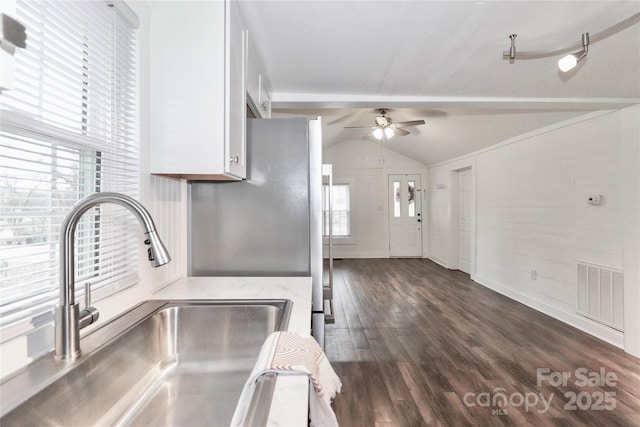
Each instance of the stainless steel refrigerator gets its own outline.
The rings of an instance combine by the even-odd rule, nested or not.
[[[296,119],[247,119],[247,179],[239,182],[191,182],[189,194],[189,255],[191,276],[312,276],[313,291],[313,335],[324,348],[324,324],[322,274],[322,173],[320,120]]]

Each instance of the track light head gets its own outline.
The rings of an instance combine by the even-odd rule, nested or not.
[[[558,62],[558,67],[562,72],[566,72],[572,69],[586,56],[588,52],[589,40],[589,33],[583,33],[582,36],[582,40],[583,50],[579,52],[568,55],[562,58]]]
[[[574,68],[578,63],[581,60],[587,55],[587,52],[583,51],[568,55],[562,58],[558,61],[558,65],[559,69],[563,72],[567,72]]]

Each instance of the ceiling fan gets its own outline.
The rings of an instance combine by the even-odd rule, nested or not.
[[[360,138],[364,140],[372,136],[378,140],[389,139],[396,135],[403,136],[410,134],[410,132],[402,128],[404,127],[420,125],[426,124],[424,120],[416,120],[393,123],[391,118],[386,116],[387,109],[379,109],[380,116],[375,117],[375,126],[348,126],[344,128],[351,128],[356,129],[360,128],[365,129],[374,129]]]

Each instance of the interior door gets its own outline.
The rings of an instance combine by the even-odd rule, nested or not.
[[[466,169],[458,172],[458,263],[458,269],[470,275],[471,234],[472,230],[471,205],[471,169]]]
[[[422,215],[421,202],[422,198],[421,183],[421,176],[417,174],[394,174],[388,176],[389,212],[390,257],[422,257]]]

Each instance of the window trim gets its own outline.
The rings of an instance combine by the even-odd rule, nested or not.
[[[333,245],[354,245],[357,241],[357,229],[354,222],[356,207],[354,203],[354,198],[355,180],[352,178],[342,178],[339,180],[333,182],[333,187],[343,185],[347,185],[349,188],[349,227],[350,235],[333,235]],[[328,236],[323,234],[323,244],[327,245],[329,242]],[[323,205],[323,228],[324,226],[324,215],[325,211]],[[324,193],[324,189],[327,184],[323,184],[323,195]]]
[[[114,27],[108,32],[100,32],[93,38],[99,46],[105,46],[103,40],[108,38],[108,45],[121,45],[122,30],[132,35],[122,47],[127,51],[120,51],[113,57],[110,53],[103,57],[115,65],[110,74],[101,69],[102,61],[91,67],[90,75],[83,74],[84,87],[91,81],[95,88],[96,81],[110,88],[113,97],[104,110],[104,95],[98,96],[99,104],[93,104],[94,96],[76,83],[73,87],[80,96],[81,107],[71,120],[85,125],[71,131],[62,121],[55,125],[43,120],[41,114],[49,114],[50,110],[38,110],[32,114],[29,109],[10,109],[31,105],[21,103],[21,97],[31,92],[24,92],[16,97],[10,96],[18,87],[6,92],[9,97],[0,109],[0,129],[2,136],[10,141],[23,140],[23,148],[28,149],[30,144],[51,147],[52,155],[41,162],[44,174],[52,174],[55,167],[58,151],[72,153],[68,164],[78,167],[74,173],[69,175],[73,180],[72,188],[78,187],[77,200],[97,191],[123,191],[136,198],[140,191],[140,107],[139,88],[141,64],[139,58],[140,40],[136,30],[139,26],[139,19],[123,0],[102,0],[103,8],[113,7],[118,18],[114,19],[100,12],[94,15],[100,23]],[[54,237],[60,233],[57,224],[54,230],[47,228],[45,244],[50,246],[43,258],[49,257],[48,263],[54,263],[56,268],[43,270],[48,276],[33,281],[35,288],[16,289],[14,295],[20,295],[19,299],[7,297],[2,303],[11,311],[4,311],[0,344],[33,333],[52,322],[53,310],[48,311],[43,308],[57,304],[59,293],[59,279],[51,280],[59,275],[59,240]],[[124,267],[116,276],[110,273],[112,262],[96,256],[96,251],[106,251],[111,254],[120,252],[115,246],[101,245],[98,250],[93,243],[107,229],[109,242],[114,242],[114,235],[119,235],[122,225],[122,218],[126,215],[125,228],[138,227],[135,220],[124,209],[112,213],[111,224],[98,223],[91,219],[92,211],[85,214],[90,231],[87,237],[87,269],[84,278],[77,273],[76,294],[78,302],[84,296],[83,283],[91,281],[92,271],[96,271],[94,265],[99,265],[101,274],[95,283],[101,285],[92,292],[93,301],[99,300],[136,285],[139,281],[138,263],[125,262]],[[25,57],[25,64],[33,63],[33,58],[44,60],[38,55],[40,43],[35,43],[35,50],[29,52],[30,58]],[[105,118],[121,121],[120,126],[105,127],[94,124],[94,119],[103,126]],[[117,167],[106,176],[102,170],[108,164],[126,165],[122,169]],[[60,218],[60,211],[52,211],[48,213],[33,218]],[[119,61],[123,54],[133,61],[121,67]],[[126,108],[113,100],[121,100],[120,95],[126,92]],[[74,29],[78,23],[68,19],[62,23]],[[95,159],[85,171],[83,158]],[[48,200],[57,200],[50,188],[46,189]],[[139,251],[137,246],[125,252],[129,255],[134,252],[137,260]],[[103,115],[102,111],[114,111],[114,107],[118,112],[115,116]],[[87,113],[91,114],[89,129],[81,118],[88,118]],[[23,169],[34,174],[39,174],[37,167]],[[16,174],[17,182],[32,179]],[[64,79],[64,73],[46,74]],[[87,181],[81,178],[86,172],[91,176]],[[16,151],[22,149],[20,142],[15,142]],[[11,167],[4,176],[11,178]],[[76,58],[75,67],[79,66],[81,58]],[[95,43],[88,48],[94,53]],[[122,79],[113,79],[117,72]],[[96,7],[94,2],[89,8],[93,11]],[[116,39],[107,35],[115,32]],[[122,183],[114,187],[114,180]],[[55,100],[60,99],[61,94],[56,94]],[[136,236],[126,241],[138,240]],[[41,182],[56,182],[52,179]],[[95,105],[99,105],[99,109],[93,110]],[[34,33],[40,27],[34,26]],[[42,76],[33,79],[40,81]],[[130,181],[135,176],[135,182]]]

